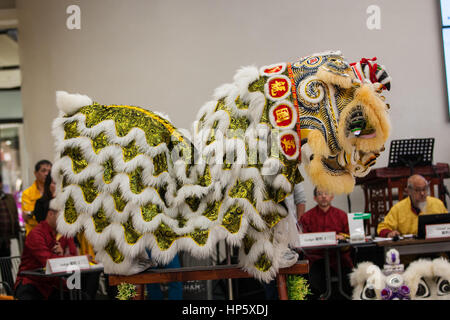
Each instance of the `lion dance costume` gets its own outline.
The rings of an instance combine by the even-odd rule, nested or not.
[[[353,288],[353,294],[352,298],[355,300],[450,300],[450,262],[443,257],[431,259],[425,259],[421,258],[410,263],[406,269],[400,262],[400,255],[396,249],[390,249],[386,255],[386,263],[383,270],[373,263],[368,261],[360,263],[350,274],[350,281]]]
[[[390,79],[383,67],[368,59],[352,64],[346,62],[340,52],[326,52],[305,57],[294,63],[280,63],[261,67],[244,67],[237,72],[232,83],[221,86],[214,92],[214,100],[206,103],[200,110],[191,132],[176,129],[166,116],[138,107],[122,105],[102,105],[83,95],[57,92],[57,104],[61,114],[54,120],[53,132],[56,142],[56,157],[52,175],[57,185],[57,194],[52,203],[61,213],[58,219],[58,231],[70,237],[82,230],[96,251],[96,258],[104,264],[106,273],[132,274],[144,269],[147,247],[156,262],[167,263],[181,249],[197,257],[208,257],[218,241],[225,240],[228,244],[240,247],[239,264],[258,279],[267,282],[274,278],[279,268],[284,266],[283,257],[289,244],[289,234],[292,230],[284,200],[292,191],[293,185],[303,180],[298,168],[301,158],[313,183],[334,193],[347,193],[353,190],[355,177],[367,174],[381,152],[389,134],[388,108],[381,93],[383,89],[389,89]]]

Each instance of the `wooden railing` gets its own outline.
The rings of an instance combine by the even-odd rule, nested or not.
[[[210,266],[190,267],[167,269],[150,269],[145,272],[133,275],[126,276],[120,275],[109,275],[109,285],[117,285],[121,283],[128,283],[137,285],[138,289],[138,300],[144,299],[144,285],[152,283],[182,282],[196,280],[213,280],[224,279],[247,278],[251,278],[251,275],[236,265],[219,265],[215,266]],[[280,300],[287,300],[288,296],[286,284],[286,275],[292,275],[307,274],[309,271],[309,264],[307,260],[302,260],[288,268],[281,268],[276,278],[277,282],[279,297]]]

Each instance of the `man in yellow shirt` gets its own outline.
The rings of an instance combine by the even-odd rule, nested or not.
[[[377,233],[382,237],[393,237],[408,234],[417,234],[418,230],[418,216],[425,214],[438,214],[448,212],[444,204],[440,199],[428,196],[428,191],[429,185],[426,179],[420,175],[412,175],[407,182],[407,191],[409,196],[393,206],[384,219],[377,227]]]
[[[44,190],[44,186],[45,180],[47,176],[51,172],[52,164],[49,160],[41,160],[36,163],[34,172],[36,179],[30,187],[23,191],[22,196],[22,204],[23,216],[25,223],[26,235],[37,225],[37,221],[32,215],[37,198],[38,200],[42,195]]]

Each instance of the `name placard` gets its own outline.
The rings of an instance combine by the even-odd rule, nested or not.
[[[320,233],[307,233],[299,234],[299,237],[300,247],[311,247],[329,245],[336,245],[337,243],[336,236],[336,232],[322,232]]]
[[[425,228],[426,235],[425,238],[427,239],[431,238],[435,238],[450,237],[450,223],[446,223],[444,224],[440,224],[426,225]]]
[[[350,236],[350,242],[352,243],[365,242],[365,238],[364,221],[362,220],[369,219],[370,219],[371,215],[370,213],[348,213],[347,217],[348,219],[349,230]]]
[[[87,255],[81,256],[75,256],[56,258],[51,259],[47,260],[45,273],[48,274],[63,273],[67,272],[69,267],[75,266],[82,270],[90,269],[89,261]]]

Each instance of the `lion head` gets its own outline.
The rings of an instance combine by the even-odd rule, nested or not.
[[[376,162],[377,158],[384,149],[384,144],[388,139],[390,131],[390,124],[387,112],[389,108],[381,94],[382,90],[390,88],[390,78],[382,66],[377,64],[372,60],[362,59],[359,63],[350,64],[346,62],[340,52],[328,52],[309,56],[301,59],[292,65],[293,74],[297,88],[297,102],[299,107],[302,149],[302,160],[313,184],[337,194],[351,192],[354,186],[355,178],[365,176]]]

